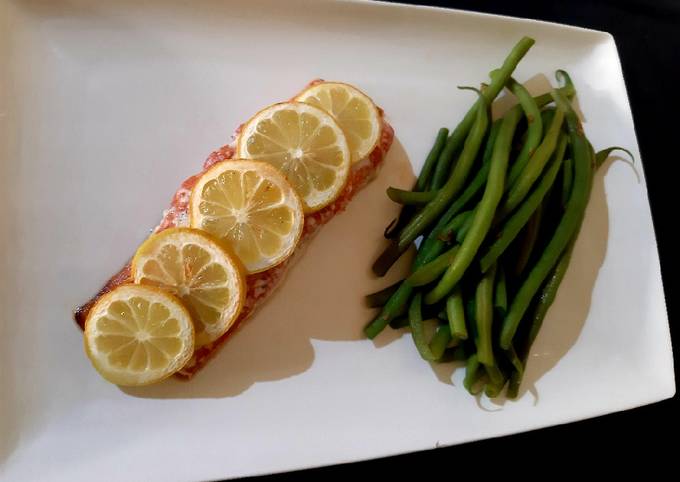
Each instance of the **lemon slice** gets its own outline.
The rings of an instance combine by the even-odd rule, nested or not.
[[[320,108],[300,102],[287,102],[270,106],[259,112],[244,125],[237,140],[237,149],[238,157],[265,161],[280,170],[295,189],[302,200],[305,212],[314,212],[329,204],[337,198],[344,187],[347,180],[351,163],[351,156],[344,133],[332,116]]]
[[[181,369],[192,356],[194,347],[194,330],[190,314],[178,299],[156,288],[127,284],[118,287],[99,299],[89,312],[85,325],[84,336],[85,350],[97,371],[107,380],[118,385],[131,386],[145,385],[160,381]]]
[[[231,246],[248,273],[260,272],[279,264],[292,254],[301,236],[304,220],[302,205],[293,188],[277,170],[267,163],[254,161],[232,160],[218,163],[202,175],[193,189],[189,206],[190,223],[192,227],[204,230]]]
[[[236,261],[217,241],[207,234],[198,230],[186,228],[172,228],[150,236],[138,249],[131,263],[131,274],[136,283],[155,286],[171,293],[181,299],[191,314],[194,321],[197,347],[215,340],[225,333],[236,319],[242,307],[245,295],[245,284]]]
[[[321,82],[309,87],[297,96],[295,100],[311,104],[321,108],[328,112],[333,116],[345,133],[351,154],[352,162],[357,162],[367,157],[378,143],[381,129],[381,123],[378,109],[370,98],[353,86],[344,83],[334,82]]]

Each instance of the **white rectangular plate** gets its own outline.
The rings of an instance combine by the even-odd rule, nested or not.
[[[2,196],[0,379],[0,469],[8,480],[196,480],[251,475],[358,460],[458,443],[554,425],[638,406],[671,397],[675,390],[669,334],[656,245],[634,129],[614,40],[609,34],[544,23],[438,9],[356,2],[276,1],[188,1],[0,0],[0,192]],[[440,125],[454,126],[473,100],[472,93],[456,90],[456,85],[479,85],[523,34],[538,40],[514,76],[540,91],[557,67],[569,70],[575,81],[588,135],[597,149],[615,144],[629,147],[637,163],[611,162],[599,171],[572,264],[531,356],[525,392],[519,401],[502,403],[471,397],[461,387],[462,370],[448,366],[433,368],[419,359],[407,333],[383,334],[375,344],[362,338],[361,328],[373,313],[362,307],[361,295],[386,284],[370,275],[369,266],[382,246],[382,228],[396,210],[383,193],[387,185],[409,186]],[[189,384],[172,381],[142,390],[122,390],[101,380],[88,363],[70,313],[125,262],[155,223],[181,180],[196,171],[209,151],[228,142],[233,129],[261,107],[289,97],[315,77],[347,81],[361,87],[383,107],[398,136],[381,176],[317,237],[273,300],[237,333],[215,360]]]

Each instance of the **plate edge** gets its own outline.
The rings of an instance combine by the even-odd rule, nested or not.
[[[603,39],[614,39],[614,37],[610,32],[567,24],[543,20],[534,19],[526,17],[517,17],[509,15],[490,13],[456,8],[452,8],[430,5],[411,4],[398,1],[393,2],[386,0],[325,0],[329,2],[349,4],[374,5],[378,5],[382,8],[387,8],[391,7],[429,11],[435,11],[474,17],[491,18],[506,21],[537,24],[552,27],[556,27],[570,30],[578,32],[585,32],[599,36]]]

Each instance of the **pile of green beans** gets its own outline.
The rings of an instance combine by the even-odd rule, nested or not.
[[[363,331],[371,340],[387,327],[409,330],[421,358],[432,363],[464,361],[466,370],[464,386],[472,394],[484,393],[489,397],[499,397],[507,385],[506,397],[513,398],[518,395],[530,350],[567,270],[588,202],[594,172],[615,149],[626,150],[615,146],[595,153],[570,102],[577,92],[567,72],[556,71],[556,79],[563,85],[535,98],[513,76],[514,69],[535,41],[525,36],[517,43],[499,69],[490,72],[490,81],[483,86],[474,104],[455,129],[440,128],[412,191],[390,187],[386,192],[391,200],[402,205],[400,216],[385,231],[390,243],[372,267],[375,274],[382,277],[407,249],[416,243],[417,252],[408,275],[402,280],[365,298],[367,305],[381,310]],[[498,119],[491,120],[491,105],[505,87],[519,102]],[[428,325],[436,326],[429,336]]]

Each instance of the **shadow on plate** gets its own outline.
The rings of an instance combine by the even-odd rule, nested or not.
[[[406,256],[387,278],[375,279],[369,268],[384,243],[382,236],[384,227],[398,212],[398,206],[390,201],[384,193],[388,186],[410,187],[414,179],[411,164],[403,147],[396,137],[384,165],[377,178],[361,191],[346,210],[322,229],[306,248],[306,252],[290,270],[280,288],[255,316],[249,320],[228,340],[214,359],[189,382],[172,379],[154,386],[139,388],[121,388],[129,395],[146,398],[208,398],[236,396],[258,382],[279,380],[301,374],[311,367],[315,357],[312,340],[335,341],[363,340],[363,326],[375,312],[363,306],[362,296],[399,279],[409,260]]]
[[[0,362],[2,369],[2,373],[0,379],[3,388],[0,393],[0,467],[4,464],[5,460],[11,455],[18,443],[20,438],[20,429],[21,425],[14,417],[21,418],[22,414],[21,405],[14,392],[15,382],[15,372],[10,353],[6,350],[0,350]],[[9,414],[21,414],[10,417]]]

